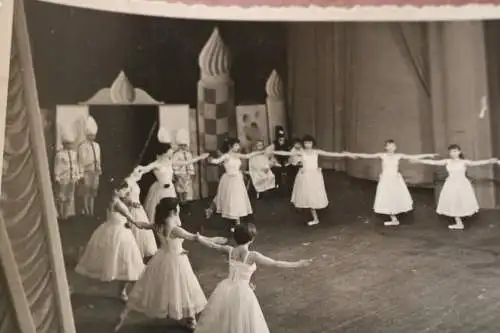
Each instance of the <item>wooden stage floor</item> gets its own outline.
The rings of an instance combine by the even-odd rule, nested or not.
[[[433,193],[429,190],[414,190],[415,211],[401,219],[403,225],[397,228],[387,228],[382,225],[383,220],[372,213],[371,208],[375,187],[373,183],[352,179],[340,173],[329,173],[325,176],[331,205],[321,213],[322,225],[307,228],[303,223],[310,217],[291,208],[286,198],[263,198],[254,204],[255,215],[252,220],[260,229],[255,249],[275,258],[284,259],[316,258],[308,269],[286,270],[259,267],[255,275],[256,291],[271,331],[275,333],[325,333],[329,332],[356,333],[496,333],[500,332],[500,226],[498,222],[499,212],[484,211],[468,222],[466,231],[449,231],[446,227],[448,221],[434,215]],[[73,273],[79,247],[84,246],[97,222],[78,218],[60,224],[78,333],[112,332],[112,326],[123,306],[118,297],[118,285],[114,283],[107,284],[88,280]],[[186,241],[193,267],[208,296],[227,271],[226,257]],[[131,316],[121,333],[185,332],[172,323],[165,321],[152,321],[138,314]],[[203,217],[203,205],[197,202],[192,208],[193,216],[183,218],[186,228],[195,231]],[[215,218],[207,224],[206,233],[210,235],[227,235],[225,221]]]

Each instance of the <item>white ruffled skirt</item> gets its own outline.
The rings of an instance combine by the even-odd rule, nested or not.
[[[402,175],[398,171],[398,173],[381,174],[377,186],[374,207],[375,214],[395,215],[413,210],[413,201],[410,193]]]
[[[310,170],[304,169],[300,169],[296,176],[291,197],[291,201],[296,208],[321,209],[326,208],[329,203],[323,177],[322,170],[319,168]]]
[[[145,198],[144,208],[149,219],[149,221],[154,222],[155,217],[156,207],[161,199],[168,197],[172,198],[176,198],[177,196],[174,185],[172,184],[165,188],[165,184],[156,181],[150,188],[147,195],[146,200]]]
[[[132,226],[131,230],[137,242],[140,251],[143,257],[148,257],[152,256],[156,253],[158,249],[154,235],[154,232],[151,230],[140,229],[134,226]],[[139,206],[131,208],[130,211],[135,221],[146,223],[151,223],[148,218],[146,213],[143,207],[140,204]]]
[[[243,177],[242,173],[241,172],[234,174],[223,173],[218,186],[215,202],[217,209],[217,213],[221,214],[222,217],[228,219],[237,219],[252,214],[252,208]]]
[[[453,176],[446,179],[440,194],[436,211],[438,214],[453,217],[465,217],[474,215],[480,210],[473,186],[469,180],[464,176]]]

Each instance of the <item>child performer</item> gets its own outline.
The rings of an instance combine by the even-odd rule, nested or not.
[[[78,159],[80,168],[83,173],[83,181],[81,194],[83,195],[83,211],[84,215],[94,215],[94,207],[95,199],[97,195],[99,186],[99,178],[102,173],[101,151],[100,146],[95,140],[98,129],[97,124],[93,117],[88,117],[85,130],[86,136],[86,140],[81,143],[78,149]]]
[[[255,155],[249,159],[249,172],[252,183],[256,191],[257,195],[257,199],[259,199],[261,193],[276,188],[275,175],[271,171],[271,162],[269,154],[263,153],[264,154]],[[258,152],[264,152],[264,142],[260,140],[256,142],[255,151]]]
[[[176,135],[176,141],[178,148],[173,155],[173,159],[175,180],[175,188],[181,204],[185,204],[189,201],[193,201],[193,187],[192,180],[195,174],[194,164],[183,164],[190,161],[194,158],[189,150],[189,135],[187,131],[181,128]]]
[[[116,188],[108,210],[107,221],[102,224],[94,231],[76,268],[76,272],[82,275],[98,280],[107,282],[116,280],[122,282],[121,300],[127,301],[127,288],[130,283],[137,281],[144,269],[143,257],[132,232],[127,226],[127,222],[134,222],[134,219],[123,200],[128,196],[129,189],[127,183],[123,182]]]
[[[241,159],[249,159],[255,156],[266,153],[264,151],[254,152],[247,154],[241,154],[240,151],[241,146],[239,140],[235,139],[231,139],[227,141],[227,146],[224,153],[221,157],[213,159],[208,159],[211,164],[223,164],[225,172],[220,179],[218,186],[217,193],[210,207],[206,211],[207,218],[210,218],[214,211],[222,215],[223,218],[234,220],[236,224],[239,224],[241,218],[253,213],[242,173],[240,169],[242,163]]]
[[[169,132],[163,128],[160,128],[158,132],[158,140],[163,146],[164,153],[158,156],[157,160],[142,168],[143,172],[146,173],[153,171],[157,179],[157,180],[150,188],[144,206],[147,214],[150,221],[154,220],[156,206],[161,199],[167,197],[177,197],[173,183],[173,167],[180,167],[190,165],[207,158],[210,154],[204,154],[187,161],[173,161],[173,157],[174,151],[171,145],[171,138]]]
[[[464,226],[462,218],[474,215],[479,211],[479,207],[474,190],[470,181],[466,176],[467,167],[474,166],[480,166],[497,163],[498,159],[494,158],[486,160],[471,161],[464,159],[460,146],[455,144],[448,146],[449,158],[435,161],[429,160],[412,160],[413,163],[417,163],[429,165],[441,165],[446,166],[448,174],[440,194],[436,211],[439,214],[454,218],[455,224],[448,226],[452,230],[463,230]]]
[[[253,242],[257,233],[256,227],[252,224],[244,224],[236,226],[233,237],[237,245],[236,247],[215,244],[202,237],[197,237],[200,243],[213,248],[226,254],[229,259],[229,274],[226,279],[220,282],[210,297],[208,303],[199,320],[195,333],[270,333],[259,303],[251,286],[250,280],[258,265],[282,268],[295,268],[306,267],[310,265],[311,260],[303,260],[292,262],[275,260],[265,256],[261,253],[249,250],[249,247]]]
[[[141,312],[152,318],[167,318],[178,320],[187,319],[187,326],[193,329],[196,324],[195,316],[203,310],[207,302],[206,298],[193,270],[186,252],[182,246],[184,240],[195,240],[196,236],[182,228],[179,216],[179,200],[175,198],[163,198],[157,206],[154,226],[137,222],[136,227],[154,229],[161,239],[161,248],[149,263],[140,279],[134,286],[124,309],[116,326],[115,331],[120,329],[130,311]],[[225,244],[228,239],[221,237],[206,238],[206,242]]]
[[[58,214],[61,219],[66,219],[75,214],[75,188],[76,184],[81,178],[81,173],[78,162],[78,158],[76,150],[74,148],[75,138],[69,133],[61,129],[61,138],[63,148],[56,153],[54,167],[54,178],[57,185],[57,192]]]
[[[383,222],[385,226],[398,226],[400,223],[396,215],[411,211],[413,208],[413,201],[411,195],[403,178],[399,171],[399,163],[401,159],[418,159],[433,158],[437,154],[429,154],[409,155],[396,153],[397,146],[394,140],[387,140],[384,145],[385,152],[372,154],[363,154],[351,153],[350,156],[357,158],[379,158],[382,163],[382,169],[377,186],[375,199],[373,208],[375,213],[390,216],[390,221]]]
[[[318,156],[331,157],[350,157],[349,153],[344,153],[326,152],[322,150],[316,149],[315,139],[311,135],[306,135],[302,140],[304,149],[293,153],[291,152],[275,151],[273,154],[285,156],[297,156],[301,158],[302,166],[295,179],[292,194],[291,201],[296,208],[310,209],[312,214],[313,219],[306,224],[310,226],[316,225],[320,223],[317,212],[318,209],[322,209],[328,206],[328,199],[324,183],[322,171],[318,166]]]
[[[134,221],[150,222],[144,209],[140,202],[140,198],[141,190],[138,184],[143,175],[143,171],[141,167],[136,167],[130,175],[125,180],[128,187],[128,194],[125,202],[128,206]],[[135,237],[143,258],[151,258],[158,250],[154,234],[152,230],[148,230],[140,229],[134,226],[131,226],[131,230]]]

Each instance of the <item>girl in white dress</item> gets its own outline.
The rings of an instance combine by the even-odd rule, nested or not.
[[[76,272],[85,276],[102,281],[107,282],[115,280],[123,282],[121,295],[121,299],[127,301],[127,288],[130,283],[138,280],[144,269],[143,258],[131,229],[127,226],[127,222],[135,222],[134,218],[122,200],[127,197],[129,191],[127,183],[123,182],[115,191],[109,207],[107,221],[102,224],[94,231],[76,268]]]
[[[181,321],[185,319],[188,327],[193,328],[196,324],[195,316],[203,310],[207,302],[203,291],[191,266],[187,253],[182,247],[184,239],[195,240],[196,236],[190,233],[181,227],[181,221],[179,217],[179,200],[175,198],[163,198],[157,206],[154,226],[143,223],[136,223],[137,228],[154,229],[160,238],[161,247],[148,264],[143,274],[131,290],[129,298],[114,331],[119,331],[130,311],[142,312],[151,318],[168,318]],[[206,238],[207,242],[225,244],[228,239],[221,237]]]
[[[150,188],[146,198],[144,207],[149,220],[154,220],[156,207],[158,203],[162,198],[171,197],[177,197],[173,181],[174,172],[173,167],[181,167],[192,164],[207,158],[210,154],[204,154],[187,161],[173,161],[174,150],[171,145],[171,138],[168,131],[163,128],[160,128],[158,134],[158,140],[164,147],[164,153],[157,158],[157,160],[146,166],[142,167],[143,173],[147,173],[153,171],[157,179],[157,180]]]
[[[258,252],[249,250],[249,246],[253,243],[257,232],[254,224],[242,224],[235,227],[234,236],[237,247],[215,244],[203,237],[196,237],[200,243],[227,254],[229,258],[229,273],[227,278],[220,282],[209,298],[208,303],[199,320],[195,333],[269,333],[269,329],[256,296],[250,282],[252,276],[258,265],[283,268],[296,268],[308,266],[312,260],[303,260],[292,262],[274,260]]]
[[[294,152],[274,151],[274,154],[285,156],[296,156],[300,157],[301,163],[301,167],[296,176],[292,192],[291,201],[296,208],[306,209],[310,209],[313,219],[307,223],[309,227],[320,223],[317,210],[326,208],[329,203],[325,187],[322,171],[318,164],[318,156],[331,157],[350,157],[350,153],[345,153],[327,152],[322,150],[316,149],[315,139],[311,135],[306,135],[303,139],[303,150]]]
[[[143,172],[142,167],[136,167],[130,175],[125,180],[128,185],[129,190],[126,203],[128,206],[134,221],[139,221],[153,223],[149,219],[140,201],[140,196],[141,190],[137,182],[142,178]],[[143,258],[148,258],[154,255],[157,250],[157,246],[153,231],[151,230],[140,229],[132,225],[131,229],[135,237]]]
[[[436,211],[438,214],[454,218],[455,224],[449,226],[449,229],[456,230],[463,230],[464,226],[462,218],[474,215],[479,211],[479,206],[476,198],[474,189],[466,174],[467,167],[474,166],[481,166],[495,163],[499,160],[495,158],[486,160],[473,161],[464,159],[460,146],[453,144],[448,147],[449,154],[449,158],[435,161],[429,160],[412,160],[412,162],[421,164],[445,166],[448,172],[448,176],[445,181],[440,194]]]
[[[387,140],[384,146],[385,152],[381,153],[369,154],[351,153],[350,156],[356,158],[377,158],[381,160],[382,168],[377,186],[375,199],[373,208],[375,213],[390,216],[390,220],[383,223],[386,226],[398,226],[400,223],[396,215],[411,211],[413,208],[413,201],[404,179],[399,171],[399,163],[401,159],[415,159],[434,158],[437,154],[425,154],[411,155],[396,153],[397,146],[394,140]]]
[[[232,220],[238,225],[241,218],[249,215],[253,212],[241,169],[241,159],[249,159],[255,156],[266,153],[261,151],[244,154],[240,153],[240,142],[236,139],[232,139],[227,142],[226,153],[218,158],[208,159],[211,164],[223,164],[225,172],[220,179],[218,186],[217,193],[210,207],[206,211],[207,218],[210,218],[214,210],[224,218]]]

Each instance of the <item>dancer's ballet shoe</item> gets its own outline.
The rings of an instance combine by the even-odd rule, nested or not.
[[[451,230],[464,230],[464,226],[462,225],[456,224],[452,224],[454,225],[450,225],[447,227]]]
[[[209,208],[207,209],[205,209],[205,216],[207,220],[211,218],[213,214],[213,210]]]
[[[319,220],[313,220],[306,223],[308,224],[306,225],[311,226],[318,225],[320,223]]]
[[[384,225],[387,226],[396,226],[400,225],[400,222],[398,221],[388,221],[384,222]]]
[[[127,302],[128,300],[128,295],[126,293],[122,292],[120,296],[120,298],[123,302]]]

